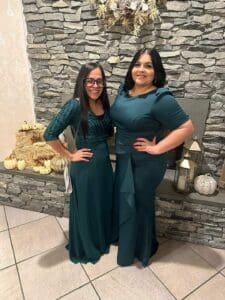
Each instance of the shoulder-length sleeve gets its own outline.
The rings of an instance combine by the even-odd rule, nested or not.
[[[156,100],[153,108],[153,112],[154,118],[162,124],[164,128],[172,130],[177,128],[187,121],[189,120],[189,116],[185,113],[176,100],[172,94],[168,89],[162,89],[165,90],[161,93],[159,92],[156,98]]]
[[[58,139],[58,137],[64,130],[67,126],[76,124],[79,117],[79,104],[77,100],[72,99],[67,101],[59,112],[53,119],[49,124],[44,133],[44,139],[47,141],[54,140]]]

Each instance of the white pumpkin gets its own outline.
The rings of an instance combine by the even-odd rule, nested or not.
[[[46,175],[51,173],[51,169],[44,167],[40,167],[39,169],[39,173],[42,175]]]
[[[44,160],[44,167],[50,169],[51,169],[51,160]]]
[[[66,165],[66,160],[64,158],[57,156],[55,156],[51,161],[51,168],[54,172],[59,173],[63,173],[64,171],[64,169]]]
[[[207,195],[211,195],[215,192],[217,187],[217,183],[215,179],[211,176],[212,175],[208,173],[204,175],[197,176],[194,181],[194,187],[196,191],[200,194]]]
[[[43,166],[33,166],[33,171],[35,172],[39,172],[41,167]]]
[[[24,170],[26,166],[26,164],[25,160],[18,160],[17,163],[17,169],[20,170]]]
[[[15,158],[9,159],[10,158],[4,160],[4,167],[7,169],[12,169],[16,168],[17,164],[17,160]]]
[[[20,126],[20,130],[23,131],[28,131],[32,129],[32,125],[28,124],[27,121],[23,121],[25,122]]]

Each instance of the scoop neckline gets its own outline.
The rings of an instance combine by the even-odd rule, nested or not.
[[[89,110],[88,112],[94,116],[98,118],[103,118],[105,115],[105,111],[104,113],[100,115],[95,115],[97,114],[93,113],[93,111]]]

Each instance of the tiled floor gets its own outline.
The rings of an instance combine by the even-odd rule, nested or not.
[[[8,207],[0,206],[0,300],[18,300],[22,299],[31,300],[49,300],[53,299],[74,300],[129,300],[170,300],[175,299],[198,300],[225,300],[225,251],[176,241],[161,239],[159,251],[152,260],[150,266],[142,269],[139,264],[128,267],[119,267],[116,262],[117,247],[112,246],[109,254],[103,256],[97,264],[74,264],[70,262],[65,246],[68,234],[68,220],[64,218],[57,218],[43,214]]]

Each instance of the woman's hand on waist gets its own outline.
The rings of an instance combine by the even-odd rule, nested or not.
[[[56,140],[48,141],[48,144],[58,153],[67,159],[71,161],[89,161],[93,154],[91,151],[91,149],[86,148],[82,148],[76,151],[72,152],[70,152],[58,139]]]
[[[177,128],[173,130],[164,138],[159,142],[156,145],[156,141],[155,137],[152,141],[150,141],[144,138],[137,138],[134,144],[134,148],[138,151],[146,152],[153,155],[162,154],[171,150],[182,144],[188,136],[190,136],[193,132],[193,125],[190,119]]]
[[[70,152],[68,159],[71,161],[75,161],[73,162],[80,161],[87,161],[87,162],[92,158],[93,154],[91,151],[92,150],[87,148],[84,148],[77,150],[73,152]]]
[[[152,141],[147,140],[149,139],[143,138],[138,138],[136,139],[134,144],[133,145],[134,149],[140,152],[145,152],[150,154],[155,155],[161,154],[158,147],[156,143],[156,137],[154,137]]]

